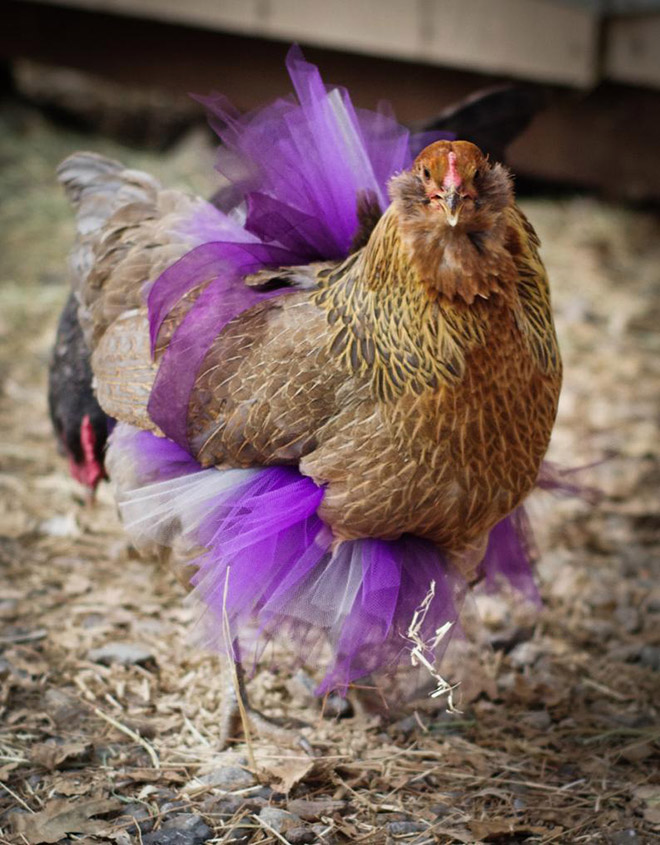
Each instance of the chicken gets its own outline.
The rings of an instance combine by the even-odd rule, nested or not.
[[[68,457],[71,475],[85,487],[91,500],[99,483],[106,475],[104,464],[104,453],[107,439],[112,423],[100,408],[92,389],[92,372],[88,351],[77,316],[78,305],[75,296],[71,293],[60,316],[49,369],[49,381],[48,398],[51,420],[61,452]]]
[[[125,523],[134,538],[176,548],[196,596],[211,610],[209,639],[242,656],[253,635],[284,635],[308,657],[317,634],[334,649],[319,691],[342,690],[354,679],[394,663],[412,641],[432,653],[444,625],[455,621],[460,597],[477,579],[519,571],[524,549],[519,506],[536,483],[554,422],[561,381],[561,365],[538,238],[514,200],[511,175],[468,141],[439,140],[406,162],[412,143],[388,116],[353,112],[346,92],[326,88],[296,53],[289,61],[301,106],[281,102],[240,124],[227,113],[228,133],[218,167],[233,167],[243,180],[244,216],[226,215],[200,200],[162,188],[150,178],[92,154],[76,154],[62,164],[59,175],[78,213],[79,241],[73,253],[74,279],[101,407],[118,422],[107,456]],[[256,159],[269,138],[269,156]]]
[[[547,105],[548,95],[544,89],[512,85],[504,85],[479,90],[445,109],[433,118],[422,121],[415,125],[416,131],[425,132],[440,131],[454,133],[456,137],[470,141],[479,147],[492,160],[505,162],[507,147],[521,135],[537,113]]]
[[[458,560],[466,576],[472,578],[490,529],[517,506],[534,485],[552,430],[560,382],[560,366],[536,235],[513,201],[510,179],[502,167],[491,167],[477,148],[465,142],[440,142],[424,150],[411,170],[391,182],[392,203],[375,228],[366,246],[341,263],[289,269],[272,280],[304,278],[311,289],[260,305],[222,331],[206,354],[189,399],[188,437],[195,456],[202,465],[249,466],[293,463],[326,490],[319,514],[339,541],[373,536],[392,539],[408,533],[431,540]],[[145,427],[151,423],[146,402],[140,412],[132,405],[129,421]],[[109,341],[99,354],[106,362],[111,356]],[[261,285],[269,280],[267,271],[256,278]],[[108,398],[108,410],[122,413]]]
[[[61,450],[70,458],[70,474],[87,488],[92,500],[97,484],[108,475],[103,461],[108,429],[113,423],[101,410],[93,394],[90,355],[77,322],[77,304],[74,296],[69,296],[61,315],[49,373],[49,403],[53,425]],[[525,129],[534,115],[543,105],[543,98],[538,92],[513,86],[503,86],[477,92],[445,110],[435,117],[419,123],[417,130],[426,135],[442,132],[474,142],[493,160],[504,161],[505,147]],[[230,186],[224,186],[210,201],[228,212],[237,203],[235,192]],[[371,229],[368,225],[367,237]]]

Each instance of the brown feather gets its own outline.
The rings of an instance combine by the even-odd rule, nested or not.
[[[252,284],[285,284],[292,289],[237,316],[214,339],[197,374],[188,409],[188,433],[193,452],[204,465],[243,466],[295,463],[326,490],[320,513],[339,539],[417,534],[442,546],[466,573],[473,573],[489,530],[524,498],[534,485],[554,421],[561,379],[561,365],[551,314],[547,278],[538,253],[538,237],[514,203],[510,177],[499,165],[492,167],[471,144],[441,142],[425,151],[410,171],[392,180],[393,203],[374,226],[366,245],[343,261],[266,271],[247,280]],[[117,319],[118,311],[131,309],[172,255],[186,246],[170,234],[164,221],[188,210],[190,202],[158,190],[150,204],[116,210],[92,242],[92,252],[99,258],[83,285],[83,297],[93,315],[97,348],[93,361],[103,408],[119,418],[149,429],[146,400],[157,368],[148,358],[148,329],[144,309]],[[176,307],[162,327],[156,348],[160,356],[202,285]],[[462,192],[459,222],[448,223],[442,191],[449,173]]]

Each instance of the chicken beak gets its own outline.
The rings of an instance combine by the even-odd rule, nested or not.
[[[445,194],[444,201],[446,212],[447,221],[451,227],[455,227],[458,221],[461,207],[461,198],[459,194],[455,189],[451,189]]]

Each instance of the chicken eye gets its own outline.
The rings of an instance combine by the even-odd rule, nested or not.
[[[428,180],[431,176],[430,171],[427,167],[424,167],[423,170],[423,174],[424,178]]]

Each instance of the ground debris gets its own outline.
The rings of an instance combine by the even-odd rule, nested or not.
[[[99,648],[93,649],[90,651],[88,656],[91,661],[107,665],[114,663],[126,665],[138,664],[143,665],[153,660],[153,655],[150,650],[138,644],[125,642],[110,642]]]
[[[218,722],[222,699],[219,660],[192,649],[186,641],[193,615],[172,575],[154,561],[139,561],[125,542],[109,489],[101,487],[96,508],[88,508],[55,448],[47,418],[45,376],[57,310],[66,298],[65,266],[72,231],[71,214],[52,176],[58,160],[83,145],[153,172],[169,185],[189,185],[209,196],[216,187],[198,136],[166,155],[142,154],[91,136],[80,138],[49,125],[41,116],[17,106],[0,115],[0,220],[6,244],[0,256],[0,631],[0,842],[114,841],[119,845],[196,842],[279,843],[272,822],[291,822],[283,836],[300,843],[492,842],[543,845],[584,842],[643,845],[660,837],[659,717],[660,543],[660,335],[660,224],[655,216],[579,197],[529,200],[523,205],[544,243],[565,366],[565,383],[550,458],[570,467],[599,462],[579,477],[603,492],[598,504],[535,495],[530,511],[540,549],[539,582],[545,607],[536,614],[506,597],[476,596],[486,647],[448,655],[441,674],[452,682],[452,665],[469,669],[469,680],[455,691],[458,714],[447,713],[445,702],[422,697],[403,706],[362,708],[348,698],[329,701],[324,719],[312,694],[314,666],[293,678],[276,652],[248,683],[253,702],[271,716],[303,719],[305,747],[290,749],[254,742],[255,771],[242,744],[229,753],[218,750]]]
[[[98,799],[78,800],[56,799],[46,804],[42,811],[35,813],[11,813],[13,832],[22,836],[32,845],[57,842],[68,834],[88,834],[103,835],[108,832],[109,822],[93,818],[108,813],[117,808],[119,802],[115,800]]]
[[[67,765],[81,762],[84,758],[89,757],[93,747],[91,742],[63,742],[59,743],[53,740],[49,740],[45,742],[32,745],[30,751],[30,761],[51,770],[60,769]]]

